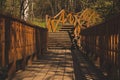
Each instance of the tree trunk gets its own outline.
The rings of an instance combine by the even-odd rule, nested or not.
[[[48,2],[52,11],[52,15],[55,15],[54,10],[54,9],[51,2],[49,1],[51,0],[48,0]]]

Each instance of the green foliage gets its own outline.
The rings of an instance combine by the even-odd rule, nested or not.
[[[3,10],[4,12],[5,7],[4,9],[5,5],[5,1],[7,0],[0,0],[0,12],[1,14]]]
[[[36,18],[35,18],[31,21],[29,21],[30,23],[44,28],[46,27],[46,25],[45,21],[41,21],[40,19]]]
[[[17,0],[0,0],[1,6],[0,4],[1,8],[0,6],[0,12],[5,14],[10,15],[17,17],[19,17],[20,7],[20,3],[19,2],[21,1]]]
[[[103,17],[111,16],[108,14],[111,13],[111,9],[113,8],[113,1],[103,0],[99,0],[94,4],[96,5],[92,8],[96,9]]]
[[[120,13],[120,7],[119,9],[120,5],[119,7],[120,3],[118,2],[117,1],[117,0],[116,1],[112,0],[80,0],[82,8],[82,9],[89,8],[96,10],[98,12],[106,19],[110,17],[119,13]]]
[[[81,24],[88,27],[96,25],[102,22],[103,22],[104,18],[102,17],[101,17],[100,13],[98,13],[95,9],[87,8],[84,10],[83,10],[81,14],[82,16]]]
[[[32,21],[30,22],[34,21],[32,22],[38,25],[45,26],[45,18],[46,14],[51,15],[49,16],[53,16],[59,12],[60,10],[64,9],[68,11],[68,12],[72,11],[77,12],[79,12],[87,8],[89,8],[93,9],[101,15],[106,19],[110,17],[119,13],[120,13],[120,4],[119,0],[27,0],[30,2],[29,5],[29,12],[28,10],[29,16],[31,18],[32,18],[34,19],[29,19]],[[20,13],[21,9],[20,11],[21,4],[20,2],[21,0],[0,0],[0,12],[7,13],[5,14],[11,15],[16,17],[21,18],[21,15],[23,14]],[[34,18],[35,18],[40,19],[38,20],[33,21],[35,19]],[[33,5],[33,6],[31,5],[32,3]],[[42,22],[41,20],[42,18]],[[23,0],[24,1],[26,0]]]

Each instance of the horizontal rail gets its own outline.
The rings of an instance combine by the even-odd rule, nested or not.
[[[105,71],[105,72],[109,78],[109,80],[119,80],[120,78],[120,25],[119,27],[120,23],[120,15],[117,16],[112,18],[107,21],[104,22],[104,23],[91,27],[88,28],[81,31],[81,45],[83,50],[89,58],[95,65],[99,66],[100,69],[101,67],[101,70]]]
[[[28,64],[32,62],[32,60],[36,58],[36,59],[40,57],[40,55],[45,53],[47,49],[47,34],[48,30],[46,28],[42,28],[38,26],[30,24],[24,21],[14,18],[0,14],[0,68],[2,68],[6,67],[8,72],[8,76],[10,76],[11,77],[19,67],[22,67],[23,70],[26,66]]]

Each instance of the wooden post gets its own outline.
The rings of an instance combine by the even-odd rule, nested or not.
[[[118,43],[118,79],[120,79],[120,32],[119,34],[118,37],[119,35],[118,40],[119,40]]]
[[[4,38],[5,34],[5,21],[1,16],[0,19],[0,54],[1,52],[0,57],[0,67],[4,67],[5,65],[5,55],[4,51],[5,45],[5,41],[4,43],[5,37]]]
[[[8,60],[9,55],[10,45],[10,27],[11,23],[9,19],[5,19],[5,66],[8,66],[9,62],[9,58]]]
[[[48,18],[49,18],[47,14],[46,17],[46,28],[49,28],[48,25],[49,27],[48,22]]]
[[[34,56],[33,60],[37,60],[37,54],[39,54],[38,48],[39,42],[39,38],[38,36],[39,32],[39,31],[36,27],[35,33],[35,37],[36,41],[35,39],[36,44],[35,42],[36,51],[34,55]]]
[[[8,66],[9,67],[8,74],[8,78],[10,79],[12,77],[16,70],[16,60],[13,62],[11,66],[9,66],[9,53],[10,49],[11,41],[10,43],[11,38],[10,31],[11,26],[11,22],[9,18],[5,19],[5,66],[8,70]]]

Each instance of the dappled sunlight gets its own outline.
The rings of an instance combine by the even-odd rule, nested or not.
[[[13,80],[25,80],[23,79],[28,80],[26,79],[33,80],[59,80],[57,79],[62,80],[74,80],[74,72],[73,67],[72,56],[70,55],[71,51],[69,50],[49,50],[51,51],[47,51],[51,53],[52,54],[48,54],[48,53],[44,55],[43,56],[41,59],[34,61],[33,61],[32,65],[28,66],[27,67],[25,71],[23,73],[23,71],[16,73],[16,75]],[[29,75],[29,79],[28,77]]]

